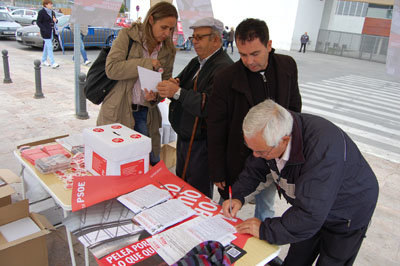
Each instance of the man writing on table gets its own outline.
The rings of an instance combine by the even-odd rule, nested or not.
[[[250,109],[243,122],[243,128],[245,143],[254,153],[248,157],[245,167],[233,187],[232,213],[229,209],[229,200],[223,203],[224,214],[228,217],[234,217],[244,202],[244,197],[252,192],[264,179],[270,168],[278,192],[292,205],[281,217],[267,218],[263,222],[256,218],[249,219],[238,225],[236,230],[240,233],[249,233],[272,244],[291,244],[283,265],[311,265],[319,254],[317,265],[352,265],[360,247],[376,205],[378,194],[378,185],[375,175],[353,141],[339,128],[332,123],[318,116],[290,112],[271,100],[267,100]]]
[[[182,177],[184,167],[190,144],[196,117],[198,117],[198,123],[196,131],[194,133],[194,139],[191,149],[190,159],[185,177],[187,182],[207,196],[212,198],[213,185],[209,177],[208,164],[207,135],[207,127],[206,123],[208,99],[213,87],[214,76],[217,72],[233,63],[229,56],[223,50],[221,37],[224,24],[220,21],[211,17],[207,17],[199,20],[190,27],[193,31],[193,40],[194,48],[198,56],[192,59],[189,63],[175,79],[165,80],[159,83],[157,87],[160,96],[170,98],[171,102],[169,108],[169,119],[172,127],[178,135],[177,146],[177,159],[176,172],[177,176]]]

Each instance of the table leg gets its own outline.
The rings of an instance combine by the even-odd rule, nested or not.
[[[89,251],[87,247],[84,247],[85,257],[85,266],[89,266]]]
[[[24,171],[25,167],[22,163],[21,165],[21,169],[20,174],[19,174],[21,178],[22,192],[22,198],[23,200],[26,199],[25,183],[24,178]]]
[[[72,266],[76,266],[76,264],[74,252],[72,240],[71,236],[71,232],[68,231],[67,227],[65,227],[67,236],[68,243],[71,259]],[[64,217],[65,219],[68,215],[67,211],[63,210]]]

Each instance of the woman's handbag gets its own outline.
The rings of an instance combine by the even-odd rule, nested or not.
[[[104,47],[88,71],[87,76],[84,87],[84,91],[86,98],[96,105],[102,103],[106,95],[110,92],[117,82],[117,80],[113,80],[108,78],[106,74],[105,69],[106,59],[108,54],[112,47]],[[126,57],[126,61],[128,59],[129,53],[133,43],[133,39],[129,38],[128,52]]]

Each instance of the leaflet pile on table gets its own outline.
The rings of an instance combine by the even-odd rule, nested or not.
[[[168,191],[160,189],[155,186],[151,184],[121,196],[117,198],[118,200],[136,214],[146,209],[150,208],[171,198],[171,194]]]
[[[132,211],[137,214],[133,219],[142,226],[148,233],[153,234],[157,233],[165,229],[190,217],[196,213],[193,209],[187,206],[178,199],[171,199],[172,195],[168,190],[163,190],[151,184],[119,197],[117,199]]]
[[[159,254],[168,265],[174,264],[176,262],[188,253],[192,248],[205,241],[213,240],[221,243],[225,246],[227,245],[237,237],[233,235],[236,231],[235,227],[230,224],[220,215],[217,215],[212,217],[204,217],[200,216],[177,226],[166,231],[160,233],[147,240],[155,251]]]

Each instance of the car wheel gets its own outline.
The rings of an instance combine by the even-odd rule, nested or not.
[[[36,25],[37,24],[35,19],[34,21],[33,19],[32,24],[32,25]]]
[[[114,40],[114,37],[113,36],[109,36],[107,39],[106,44],[106,46],[111,47]]]
[[[58,37],[59,36],[54,36],[53,41],[52,39],[53,46],[53,50],[56,51],[60,50],[61,46],[60,48],[60,43]]]

